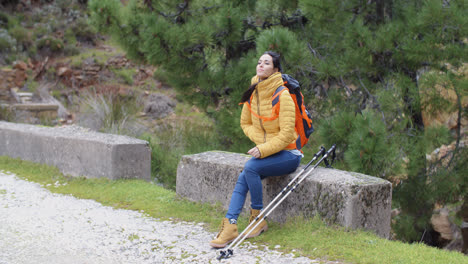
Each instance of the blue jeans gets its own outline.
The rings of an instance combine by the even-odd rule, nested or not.
[[[294,172],[300,163],[301,157],[290,152],[284,150],[263,159],[258,159],[253,157],[245,164],[244,169],[239,176],[232,195],[226,218],[231,219],[237,219],[245,202],[247,192],[250,191],[251,201],[251,208],[254,209],[259,210],[263,208],[263,197],[261,180],[271,176],[280,176]]]

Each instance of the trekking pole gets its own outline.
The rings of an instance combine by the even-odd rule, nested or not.
[[[291,180],[288,184],[263,210],[264,211],[268,211],[268,210],[281,196],[285,194],[288,190],[294,183],[305,171],[320,155],[324,155],[326,151],[326,149],[322,146],[319,151],[315,154],[311,161]],[[260,215],[259,215],[251,222],[237,238],[233,241],[232,241],[230,245],[233,245],[237,243],[237,241],[241,239],[244,234],[249,228],[255,224],[258,219],[259,219]],[[230,246],[225,250],[229,250],[231,246]],[[221,253],[222,255],[222,250]]]
[[[316,153],[313,158],[301,172],[290,182],[258,216],[247,226],[244,230],[229,246],[226,250],[221,250],[220,254],[217,258],[219,261],[223,258],[228,258],[233,255],[233,250],[239,246],[247,237],[263,220],[267,218],[270,213],[274,211],[278,205],[282,203],[290,193],[294,191],[297,187],[322,161],[326,160],[329,155],[333,152],[334,153],[336,147],[336,143],[325,153],[325,148],[322,146],[319,152]],[[313,166],[311,170],[306,173],[292,188],[289,188],[303,173],[311,164],[315,160],[321,155],[324,156]],[[278,203],[274,204],[279,197],[283,196]],[[244,236],[244,234],[248,229],[249,231]],[[262,218],[258,221],[261,214]],[[274,206],[270,209],[268,208],[273,205]],[[249,230],[249,229],[253,224],[254,226]]]

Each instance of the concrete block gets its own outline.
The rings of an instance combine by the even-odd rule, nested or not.
[[[327,222],[355,229],[363,229],[372,231],[384,238],[389,238],[390,234],[392,187],[390,182],[382,179],[358,173],[320,167],[311,171],[307,170],[304,174],[309,173],[307,178],[282,202],[268,218],[277,222],[284,222],[289,217],[301,215],[308,217],[319,216]],[[227,210],[237,178],[249,156],[235,153],[211,151],[192,155],[183,156],[178,166],[176,188],[178,194],[191,200],[213,204],[220,203]],[[303,169],[302,165],[292,174],[264,179],[263,181],[264,207]],[[250,205],[250,197],[247,198],[243,211],[247,212]]]
[[[3,155],[55,166],[63,173],[73,176],[83,176],[93,178],[125,179],[134,178],[150,180],[151,161],[151,155],[148,142],[130,137],[117,135],[94,132],[78,126],[50,127],[44,127],[0,121],[0,155]]]

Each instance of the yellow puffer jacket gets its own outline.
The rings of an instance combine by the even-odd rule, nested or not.
[[[252,114],[246,102],[244,103],[242,111],[240,123],[243,130],[247,137],[255,143],[261,154],[261,158],[265,158],[282,150],[287,149],[294,149],[287,146],[295,142],[297,135],[295,129],[295,105],[293,100],[290,95],[287,89],[280,94],[280,104],[279,117],[270,121],[265,121]],[[268,117],[273,116],[272,107],[272,96],[276,89],[283,85],[283,80],[279,72],[272,75],[267,79],[260,82],[257,86],[252,95],[251,106],[251,110],[259,116]],[[251,83],[253,84],[258,82],[258,76],[253,76]]]

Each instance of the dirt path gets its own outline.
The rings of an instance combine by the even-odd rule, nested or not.
[[[219,253],[208,246],[208,242],[215,234],[206,231],[202,225],[194,223],[176,223],[154,219],[134,211],[115,209],[104,206],[92,200],[78,199],[68,195],[61,195],[52,193],[37,184],[19,179],[11,173],[0,171],[0,264],[29,263],[156,263],[219,263],[216,259]],[[226,263],[321,263],[317,260],[313,260],[303,257],[296,258],[292,255],[274,251],[247,242],[237,249],[233,258],[221,262]]]

